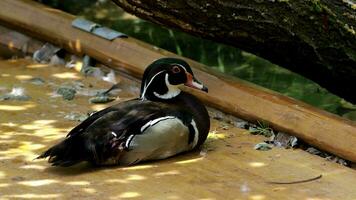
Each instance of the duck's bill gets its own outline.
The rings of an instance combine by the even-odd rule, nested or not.
[[[190,73],[187,73],[187,81],[184,85],[189,87],[201,90],[205,92],[208,92],[208,88],[206,87],[192,76]]]

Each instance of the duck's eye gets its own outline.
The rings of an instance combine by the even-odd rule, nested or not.
[[[172,71],[174,73],[178,73],[182,70],[177,66],[173,66]]]

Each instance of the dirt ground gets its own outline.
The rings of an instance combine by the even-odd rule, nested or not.
[[[145,163],[130,167],[114,167],[96,168],[84,163],[70,168],[51,167],[45,160],[34,160],[43,150],[59,141],[79,122],[68,119],[68,114],[85,114],[137,96],[139,83],[117,75],[121,90],[117,94],[119,98],[113,102],[106,104],[89,104],[87,95],[93,89],[107,89],[112,85],[92,77],[86,78],[76,71],[59,66],[50,66],[43,64],[35,64],[28,60],[9,60],[0,62],[0,95],[10,90],[14,87],[21,87],[25,89],[25,93],[32,98],[27,101],[0,101],[0,200],[11,199],[169,199],[176,200],[198,199],[203,200],[226,199],[248,199],[255,200],[278,199],[328,200],[333,199],[356,199],[356,171],[327,161],[322,158],[311,155],[301,150],[290,150],[275,148],[269,151],[257,151],[253,148],[256,143],[263,141],[263,137],[251,135],[245,130],[226,125],[219,121],[212,119],[211,131],[209,138],[201,151],[192,152],[169,159],[155,162]],[[67,101],[53,94],[61,84],[82,84],[82,92],[77,94],[73,101]],[[272,184],[271,181],[289,182],[312,178],[322,174],[322,178],[311,182],[296,184]],[[46,81],[42,84],[37,84],[29,80],[38,77]]]

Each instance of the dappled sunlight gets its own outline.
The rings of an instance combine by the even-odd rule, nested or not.
[[[104,181],[107,183],[119,183],[126,184],[130,182],[128,180],[120,179],[109,179]]]
[[[73,67],[75,71],[80,72],[82,68],[83,64],[81,61],[77,61],[74,66],[75,67]]]
[[[1,123],[0,125],[10,127],[14,127],[18,126],[18,124],[11,122],[7,122],[5,123]]]
[[[256,168],[263,167],[267,165],[266,163],[260,162],[251,162],[250,161],[249,166]]]
[[[6,172],[0,171],[0,179],[4,178],[6,176],[5,173]]]
[[[109,179],[104,182],[111,183],[123,183],[127,184],[133,181],[141,181],[147,179],[147,177],[141,175],[135,174],[129,174],[131,175],[127,175],[129,176],[125,178],[113,179]]]
[[[71,40],[72,41],[68,41],[68,44],[69,48],[79,53],[82,51],[81,44],[81,43],[80,39],[75,39],[75,41]]]
[[[11,75],[10,74],[6,74],[2,73],[1,76],[2,77],[10,77]]]
[[[80,79],[80,77],[77,73],[73,72],[65,72],[61,73],[57,73],[50,75],[56,78],[65,79]]]
[[[222,139],[226,138],[226,133],[221,132],[217,132],[215,129],[214,131],[210,131],[208,135],[208,138],[206,139]]]
[[[137,166],[122,167],[121,170],[126,171],[126,170],[130,171],[141,170],[149,169],[159,167],[156,165],[135,165]]]
[[[57,183],[60,181],[49,179],[44,179],[40,180],[36,180],[26,181],[22,181],[17,184],[19,184],[27,186],[36,187],[47,185],[54,184],[52,183]]]
[[[124,14],[120,17],[123,19],[126,20],[135,20],[139,19],[135,16],[125,12],[126,13],[122,13]]]
[[[102,110],[108,107],[108,105],[102,104],[94,104],[96,105],[92,105],[91,108],[93,110]]]
[[[90,182],[86,181],[73,181],[65,183],[68,185],[77,186],[85,186],[90,185]]]
[[[37,150],[42,148],[46,146],[42,144],[35,144],[31,142],[26,142],[26,141],[24,142],[20,142],[22,143],[18,148],[19,150],[24,151],[28,151]]]
[[[125,192],[121,194],[116,197],[112,197],[109,199],[117,199],[117,197],[122,198],[133,198],[141,196],[140,193],[136,192]]]
[[[93,188],[83,188],[83,191],[89,194],[93,194],[97,192],[98,191]]]
[[[48,64],[30,64],[25,67],[31,69],[36,69],[45,68],[49,67]]]
[[[155,173],[154,176],[160,177],[160,176],[175,175],[180,175],[181,173],[177,170],[169,170],[171,171],[161,172]]]
[[[130,174],[128,178],[125,179],[129,181],[135,180],[134,181],[142,180],[146,179],[146,177],[136,174],[131,174],[131,176]]]
[[[81,43],[80,39],[76,39],[75,42],[75,50],[80,53],[82,51],[81,47]]]
[[[262,200],[266,199],[266,196],[265,195],[257,194],[258,195],[253,195],[249,196],[249,199],[252,200]]]
[[[29,80],[30,79],[34,77],[30,75],[15,75],[15,78],[19,80]]]
[[[25,124],[20,126],[20,128],[27,130],[35,130],[45,128],[52,128],[52,126],[48,126],[51,124],[56,122],[56,120],[37,120],[32,123],[30,124]]]
[[[42,165],[28,164],[26,165],[21,166],[18,168],[23,169],[35,170],[39,170],[41,171],[45,169],[46,167]]]
[[[194,163],[204,160],[204,158],[202,157],[198,157],[200,158],[196,158],[188,159],[184,160],[175,162],[177,164],[181,165]]]
[[[0,105],[0,110],[5,111],[21,111],[36,107],[34,104],[17,105],[6,105],[2,104],[4,105]]]
[[[10,185],[11,184],[5,183],[0,183],[0,188],[9,187]]]
[[[42,144],[29,144],[32,142],[21,142],[19,147],[11,148],[10,148],[6,150],[0,151],[0,160],[11,159],[18,156],[24,157],[18,162],[25,161],[34,161],[32,160],[38,156],[38,155],[32,151],[30,150],[36,150],[45,146]],[[13,160],[16,161],[16,159]],[[26,144],[23,143],[28,143]]]

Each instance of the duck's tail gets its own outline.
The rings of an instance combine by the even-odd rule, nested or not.
[[[85,146],[84,141],[77,137],[68,137],[68,138],[50,148],[35,159],[41,159],[49,157],[49,158],[48,162],[52,164],[54,166],[61,166],[66,167],[71,166],[78,163],[82,161],[88,160],[86,149]]]

